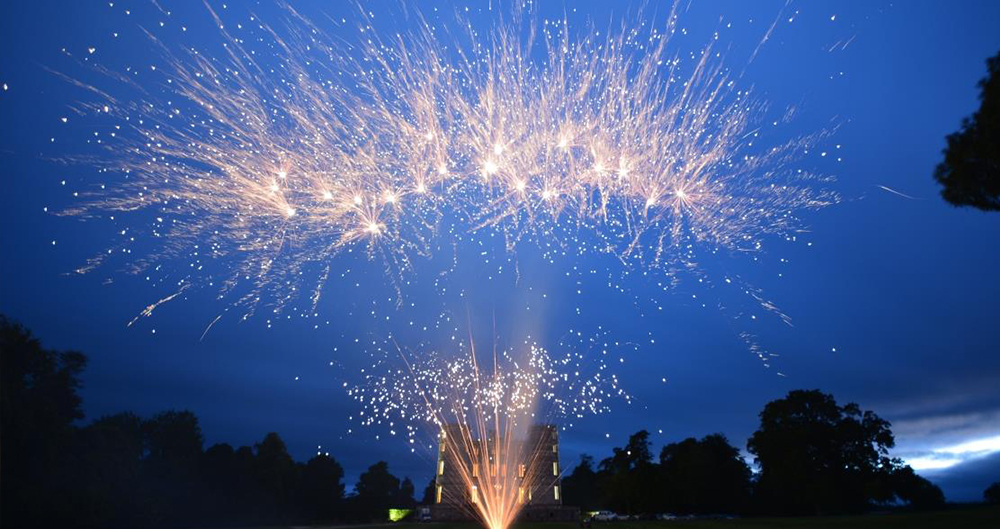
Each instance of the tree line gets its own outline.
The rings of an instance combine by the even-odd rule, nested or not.
[[[166,411],[145,419],[129,412],[101,417],[83,426],[79,389],[86,358],[82,353],[45,350],[27,329],[0,316],[0,520],[2,527],[176,527],[372,521],[385,519],[390,508],[414,508],[414,482],[393,476],[384,460],[362,472],[352,494],[345,494],[344,470],[334,458],[319,454],[303,463],[294,461],[279,435],[271,432],[255,445],[235,448],[223,442],[206,448],[196,415],[188,411]],[[648,432],[640,431],[598,463],[588,454],[562,482],[564,502],[588,510],[607,509],[629,514],[670,512],[677,514],[819,514],[852,513],[899,504],[922,510],[943,505],[942,491],[886,452],[895,442],[888,422],[854,404],[838,405],[832,396],[816,391],[798,391],[767,404],[760,414],[761,424],[746,445],[758,468],[756,474],[721,433],[666,444],[655,459]],[[984,495],[987,501],[1000,502],[1000,484],[993,484]],[[422,503],[430,504],[434,496],[433,479],[423,491]]]
[[[386,462],[377,462],[360,475],[353,494],[345,495],[344,470],[334,458],[320,454],[303,463],[294,461],[278,433],[269,433],[255,445],[235,448],[223,442],[206,448],[197,417],[189,411],[166,411],[145,419],[129,411],[102,417],[81,426],[80,376],[87,361],[82,353],[45,350],[27,329],[0,316],[0,524],[4,527],[177,527],[385,520],[387,509],[415,507],[413,482],[392,475]]]
[[[647,430],[632,434],[624,447],[614,448],[612,454],[595,465],[592,456],[583,455],[578,466],[562,482],[566,502],[588,510],[610,509],[619,513],[732,514],[807,515],[861,513],[874,508],[904,505],[916,509],[932,509],[945,505],[941,489],[918,475],[900,460],[887,455],[895,443],[889,423],[870,411],[862,411],[856,404],[838,405],[833,397],[816,390],[794,390],[785,397],[768,403],[760,414],[760,427],[747,442],[747,448],[760,472],[754,473],[736,448],[721,433],[666,444],[655,459]]]

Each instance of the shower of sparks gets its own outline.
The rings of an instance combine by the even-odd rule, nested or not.
[[[507,418],[515,419],[560,421],[563,428],[572,428],[577,420],[587,416],[609,413],[612,400],[619,399],[629,404],[632,398],[620,387],[617,376],[611,372],[604,360],[610,356],[622,359],[623,352],[635,346],[611,341],[605,333],[589,336],[575,331],[558,343],[561,354],[553,354],[528,337],[517,348],[492,350],[486,371],[472,341],[458,341],[442,352],[428,347],[417,351],[404,351],[387,342],[372,351],[373,363],[360,371],[357,384],[343,382],[349,394],[363,410],[352,419],[362,426],[387,428],[390,435],[405,435],[409,444],[418,446],[424,425],[431,424],[437,430],[449,423],[469,423],[479,409],[495,410]]]
[[[439,354],[435,351],[404,352],[396,348],[394,357],[388,348],[379,352],[388,355],[362,371],[360,385],[345,384],[348,393],[362,408],[356,419],[363,426],[387,428],[391,436],[405,432],[413,452],[420,443],[419,434],[429,427],[437,433],[438,477],[446,470],[462,484],[461,488],[441,487],[436,494],[445,496],[446,503],[467,509],[489,529],[508,528],[531,498],[532,491],[547,490],[559,477],[557,466],[545,468],[544,450],[552,451],[551,446],[533,446],[529,432],[532,425],[563,421],[563,429],[572,426],[572,421],[589,415],[609,412],[611,400],[619,399],[629,403],[631,397],[619,388],[616,375],[608,373],[603,359],[616,344],[601,341],[600,335],[584,340],[579,332],[579,350],[568,347],[565,341],[558,345],[570,351],[557,357],[527,338],[516,350],[494,349],[485,361],[472,341],[459,343],[457,354]],[[587,347],[601,350],[581,353]]]
[[[461,489],[439,485],[443,501],[467,511],[482,522],[487,529],[505,529],[511,525],[525,505],[530,501],[527,491],[548,489],[559,477],[545,474],[543,464],[544,446],[533,446],[525,437],[528,429],[495,410],[479,410],[475,423],[454,423],[442,429],[438,438],[442,459],[449,467],[446,471],[457,474]]]
[[[192,283],[211,288],[249,314],[263,302],[277,310],[303,297],[314,311],[339,254],[361,247],[397,280],[411,268],[414,256],[429,255],[439,237],[456,238],[486,230],[503,235],[510,251],[525,241],[573,254],[613,254],[626,264],[658,269],[667,274],[697,269],[698,254],[759,252],[768,234],[791,239],[801,227],[798,212],[835,203],[838,197],[824,187],[831,178],[808,170],[807,158],[826,133],[780,139],[793,110],[778,119],[766,118],[769,109],[726,67],[714,41],[696,52],[682,53],[671,45],[678,30],[678,15],[671,12],[662,28],[625,21],[614,31],[572,30],[566,20],[548,20],[515,6],[483,34],[459,16],[450,24],[433,24],[419,14],[417,29],[389,36],[372,29],[374,14],[361,11],[356,44],[330,37],[288,6],[289,25],[276,30],[252,15],[226,23],[209,7],[221,35],[222,51],[174,50],[149,32],[163,58],[119,72],[97,67],[131,96],[71,79],[95,97],[77,109],[110,121],[94,139],[110,154],[86,159],[117,179],[90,192],[67,214],[119,218],[122,242],[79,268],[88,272],[116,253],[124,255],[130,272],[168,276],[178,289]]]

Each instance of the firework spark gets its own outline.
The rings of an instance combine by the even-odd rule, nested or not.
[[[411,445],[417,444],[422,425],[430,424],[437,430],[450,423],[470,423],[465,417],[470,411],[480,409],[498,410],[506,417],[531,420],[537,417],[563,421],[566,427],[572,427],[576,419],[609,412],[611,400],[620,399],[629,404],[631,398],[619,385],[618,379],[604,361],[611,353],[622,359],[625,350],[636,346],[612,341],[604,334],[587,336],[582,333],[570,333],[576,341],[562,340],[557,344],[564,353],[557,356],[528,337],[517,348],[493,350],[488,360],[489,370],[482,370],[472,341],[461,341],[446,350],[423,347],[416,351],[407,351],[389,343],[371,352],[375,361],[359,373],[360,384],[343,383],[349,394],[363,410],[355,420],[362,426],[388,428],[391,435],[405,433]]]
[[[601,347],[601,354],[586,354],[582,349],[570,349],[564,356],[555,356],[529,339],[516,350],[494,349],[483,364],[472,340],[459,345],[459,354],[439,354],[434,351],[403,352],[397,348],[397,358],[384,358],[362,371],[361,384],[348,386],[348,393],[362,408],[358,419],[363,426],[386,426],[392,435],[404,428],[412,446],[427,425],[437,434],[437,502],[466,510],[490,529],[505,529],[535,497],[548,492],[558,498],[558,454],[554,454],[555,425],[549,431],[537,423],[552,421],[567,421],[609,411],[611,399],[631,400],[618,386],[617,376],[608,373],[602,358],[612,345],[595,336],[588,340],[592,347]],[[452,480],[445,479],[445,468]]]
[[[314,310],[339,253],[361,246],[396,277],[409,269],[415,256],[429,254],[438,235],[492,230],[503,235],[511,251],[524,241],[582,252],[606,253],[669,273],[695,268],[697,251],[756,252],[767,234],[791,234],[800,227],[797,212],[834,203],[836,195],[819,187],[826,179],[801,168],[799,162],[825,134],[768,141],[782,120],[764,123],[767,107],[726,68],[713,43],[695,53],[682,54],[671,46],[679,17],[672,12],[663,27],[625,23],[611,32],[573,31],[566,20],[548,20],[516,7],[482,35],[465,19],[435,26],[419,15],[417,29],[388,38],[373,29],[372,15],[362,11],[357,44],[342,44],[287,6],[291,23],[277,31],[253,16],[227,25],[209,8],[220,31],[224,52],[174,51],[150,33],[163,58],[141,77],[102,70],[139,96],[125,98],[80,82],[98,98],[81,108],[117,122],[99,143],[113,154],[87,160],[125,178],[90,195],[91,199],[66,213],[89,216],[117,213],[139,222],[147,212],[155,250],[129,263],[133,272],[177,268],[178,261],[191,263],[178,284],[209,284],[251,313],[261,302],[272,301],[277,310],[306,292]],[[128,256],[141,228],[132,228],[121,251]],[[80,270],[90,270],[115,251],[109,250]]]

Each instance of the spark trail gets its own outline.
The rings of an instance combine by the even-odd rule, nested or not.
[[[806,170],[803,159],[828,133],[780,138],[781,120],[765,121],[768,107],[727,68],[715,41],[694,53],[672,46],[678,31],[678,13],[671,12],[662,28],[624,19],[609,31],[571,28],[567,20],[542,19],[529,9],[514,7],[496,16],[485,35],[459,15],[450,23],[433,24],[417,12],[415,28],[392,35],[374,30],[373,14],[361,10],[356,40],[336,39],[286,5],[288,22],[277,30],[252,15],[226,23],[210,6],[208,11],[218,28],[222,51],[173,48],[149,31],[148,37],[161,54],[154,64],[120,73],[98,66],[130,96],[74,80],[95,98],[79,108],[114,123],[98,142],[108,153],[83,160],[116,177],[65,213],[82,216],[115,216],[130,224],[122,244],[92,259],[81,271],[89,271],[110,257],[126,255],[130,272],[183,272],[174,288],[191,284],[218,289],[219,297],[251,314],[262,302],[276,310],[304,298],[314,311],[341,252],[362,249],[398,280],[444,236],[458,238],[487,231],[502,235],[510,252],[527,243],[560,248],[568,254],[613,254],[627,265],[660,270],[665,276],[698,269],[698,256],[722,252],[737,255],[760,251],[766,235],[789,237],[802,228],[798,213],[837,202],[827,176]],[[136,238],[150,243],[139,257],[131,257]]]

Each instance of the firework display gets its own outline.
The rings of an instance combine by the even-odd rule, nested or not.
[[[234,21],[207,7],[220,36],[218,49],[172,48],[151,32],[146,33],[161,55],[150,64],[116,69],[87,60],[116,90],[70,78],[91,95],[77,110],[96,115],[106,126],[92,141],[108,152],[76,160],[99,167],[103,181],[63,213],[84,218],[108,218],[128,226],[118,232],[119,242],[78,269],[81,274],[115,262],[172,290],[135,317],[150,316],[160,305],[200,287],[214,290],[225,305],[249,318],[258,308],[314,315],[330,278],[344,273],[345,254],[358,253],[387,274],[401,304],[417,259],[429,259],[448,245],[495,237],[509,255],[530,244],[549,260],[608,255],[624,269],[653,274],[668,285],[677,273],[702,274],[699,261],[705,254],[744,255],[761,252],[765,236],[792,238],[803,227],[798,214],[837,202],[828,177],[803,163],[827,139],[828,131],[790,136],[782,131],[795,109],[776,116],[727,65],[715,39],[693,53],[671,47],[680,30],[676,6],[661,26],[624,20],[610,31],[572,28],[567,19],[544,19],[529,5],[500,10],[486,35],[459,13],[447,24],[415,12],[415,29],[393,35],[375,30],[374,14],[361,8],[355,41],[331,37],[318,25],[284,5],[288,23],[275,27],[250,14]],[[558,500],[558,455],[543,457],[531,425],[558,421],[561,429],[588,415],[607,413],[613,400],[632,401],[604,360],[622,346],[604,334],[585,339],[579,331],[553,353],[531,338],[478,355],[472,340],[401,348],[391,339],[359,350],[375,360],[342,384],[360,408],[352,423],[402,436],[416,452],[429,425],[437,441],[428,445],[453,471],[460,486],[438,484],[438,499],[453,493],[490,529],[507,528],[538,489]],[[757,305],[780,314],[757,288],[741,286]],[[766,363],[769,356],[747,331],[739,336]]]
[[[832,204],[838,197],[823,185],[829,179],[798,164],[827,133],[774,140],[774,133],[792,113],[764,122],[766,106],[728,68],[712,44],[685,56],[669,46],[678,31],[676,12],[661,29],[643,23],[609,32],[571,29],[565,20],[540,19],[528,9],[514,7],[483,36],[460,16],[453,24],[433,25],[422,19],[416,30],[389,38],[373,30],[370,13],[362,12],[358,43],[342,44],[288,7],[288,26],[277,30],[254,17],[227,25],[209,8],[222,36],[222,53],[169,49],[151,35],[163,58],[141,69],[156,82],[138,82],[138,66],[121,73],[98,69],[128,88],[133,100],[84,84],[98,98],[80,108],[114,121],[113,130],[98,140],[112,155],[86,160],[121,178],[92,192],[65,213],[83,216],[127,215],[136,222],[121,234],[123,241],[79,269],[84,273],[117,254],[126,255],[128,271],[145,273],[184,270],[179,289],[192,284],[220,289],[220,295],[250,312],[262,302],[280,307],[303,299],[316,304],[330,275],[338,273],[337,255],[358,247],[398,278],[411,268],[414,257],[429,254],[440,237],[463,237],[482,231],[501,234],[511,252],[524,242],[560,248],[564,254],[603,253],[664,274],[696,269],[699,252],[757,252],[765,235],[791,236],[801,227],[797,212]],[[149,251],[135,257],[132,247],[149,241]]]

